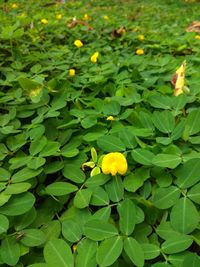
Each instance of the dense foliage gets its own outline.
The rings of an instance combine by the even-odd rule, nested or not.
[[[63,4],[55,1],[46,1],[22,0],[17,2],[10,1],[6,2],[0,1],[0,60],[0,112],[0,240],[0,266],[56,267],[82,267],[109,266],[116,267],[143,266],[161,267],[173,266],[177,267],[200,266],[199,250],[200,240],[200,217],[199,213],[200,195],[200,76],[199,72],[200,54],[200,34],[185,30],[194,20],[199,20],[199,3],[189,3],[179,0],[107,1],[67,1]],[[171,80],[176,70],[186,59],[186,93],[175,96]],[[105,170],[111,174],[102,173],[101,165],[103,156],[111,152],[118,152],[114,167],[105,165]],[[118,164],[126,164],[125,158],[129,164],[121,169]],[[124,175],[116,174],[117,170]]]

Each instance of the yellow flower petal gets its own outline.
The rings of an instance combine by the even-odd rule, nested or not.
[[[75,69],[69,69],[69,76],[75,76]]]
[[[16,3],[13,3],[11,6],[11,8],[15,9],[19,7],[18,6]]]
[[[200,41],[200,35],[196,35],[195,38],[195,39],[199,39]]]
[[[62,14],[57,14],[56,17],[57,20],[60,20],[62,18]]]
[[[41,23],[46,24],[48,24],[48,20],[46,19],[41,19]]]
[[[143,55],[144,54],[144,50],[142,49],[137,49],[136,52],[137,55]]]
[[[111,121],[115,120],[113,116],[108,116],[106,119],[106,120]]]
[[[182,64],[177,70],[174,75],[172,79],[172,84],[173,84],[175,89],[174,94],[176,96],[180,95],[180,94],[184,93],[185,74],[186,62],[185,60]]]
[[[84,14],[83,19],[85,20],[89,20],[89,18],[88,14]]]
[[[103,18],[105,20],[109,20],[109,17],[106,15],[104,15]]]
[[[144,41],[145,38],[144,35],[138,35],[138,39],[141,41]]]
[[[83,44],[80,40],[75,40],[74,43],[75,46],[79,48],[80,48],[84,45]]]
[[[113,176],[117,174],[118,173],[122,175],[123,175],[127,172],[128,164],[127,166],[127,161],[125,157],[122,153],[118,152],[112,152],[110,153],[109,153],[103,157],[102,164],[101,169],[102,167],[102,172],[105,174],[110,174]]]
[[[91,58],[91,62],[96,63],[99,56],[99,52],[95,52],[91,57],[90,60]]]

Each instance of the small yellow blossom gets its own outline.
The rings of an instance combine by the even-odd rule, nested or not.
[[[144,54],[144,50],[142,49],[137,49],[136,52],[137,55],[143,55]]]
[[[106,15],[104,15],[103,18],[105,20],[109,20],[109,17]]]
[[[195,38],[195,39],[199,39],[200,41],[200,35],[196,35]]]
[[[75,76],[75,69],[69,69],[69,76]]]
[[[39,95],[42,89],[43,88],[39,87],[35,89],[34,89],[29,92],[29,97],[35,97]]]
[[[99,52],[95,52],[91,57],[90,60],[91,58],[91,62],[96,63],[99,56]]]
[[[41,23],[46,24],[44,25],[48,24],[48,20],[46,19],[41,19]]]
[[[113,116],[109,116],[105,119],[108,121],[112,121],[115,120]]]
[[[176,96],[180,95],[180,94],[184,93],[185,74],[186,62],[185,60],[179,68],[178,68],[173,76],[172,81],[171,81],[174,86],[175,89],[174,94]]]
[[[73,252],[76,252],[77,248],[77,245],[75,243],[72,247]]]
[[[89,20],[89,18],[88,14],[84,14],[83,19],[85,20]]]
[[[57,20],[61,20],[62,18],[62,14],[57,14],[56,17]]]
[[[144,41],[145,38],[144,35],[140,34],[142,35],[138,35],[138,39],[141,41]]]
[[[18,5],[15,3],[14,3],[10,6],[14,9],[18,8]]]
[[[84,45],[83,44],[80,40],[75,40],[74,43],[75,46],[79,48],[80,48]]]
[[[102,168],[102,172],[105,174],[109,174],[109,173],[113,176],[114,176],[118,173],[122,175],[123,175],[127,172],[128,164],[127,166],[127,161],[125,157],[122,153],[118,152],[112,152],[110,153],[109,153],[103,157],[101,168]]]

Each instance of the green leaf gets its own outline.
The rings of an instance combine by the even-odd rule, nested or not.
[[[75,266],[78,267],[95,267],[97,266],[96,259],[95,254],[96,256],[97,246],[98,246],[97,242],[95,242],[91,240],[86,238],[87,239],[82,239],[82,241],[78,244],[77,251],[76,262]]]
[[[4,191],[0,193],[0,207],[4,205],[6,203],[7,203],[11,196],[12,195],[6,195]]]
[[[96,187],[102,185],[104,185],[110,178],[110,176],[108,175],[106,175],[102,173],[98,174],[87,179],[85,183],[85,186],[90,187]]]
[[[9,195],[18,194],[28,191],[28,190],[31,186],[31,184],[29,183],[19,183],[15,184],[9,184],[6,188],[4,192],[4,193]]]
[[[65,164],[63,171],[62,171],[65,178],[66,178],[76,183],[83,183],[85,179],[85,174],[79,169],[81,168],[76,166],[78,165],[67,164],[66,166]]]
[[[48,141],[47,143],[41,151],[40,150],[39,156],[42,157],[56,156],[59,155],[60,151],[60,143],[58,142],[52,141]]]
[[[136,208],[134,203],[129,199],[125,199],[124,201],[120,202],[117,206],[117,210],[119,214],[120,218],[119,220],[119,224],[121,232],[125,235],[131,235],[134,229],[136,221]]]
[[[0,215],[0,234],[4,233],[8,230],[9,226],[9,221],[6,216],[5,216],[1,214]]]
[[[119,137],[123,142],[125,144],[126,148],[132,148],[132,149],[137,146],[137,143],[134,135],[132,131],[126,128],[123,128],[119,133]]]
[[[105,184],[105,189],[108,195],[110,200],[114,202],[118,202],[123,198],[124,192],[124,188],[122,180],[120,176],[114,176],[109,182]]]
[[[34,207],[29,210],[29,211],[22,215],[15,218],[15,229],[16,231],[20,231],[28,226],[32,224],[32,223],[35,219],[37,214],[36,211],[36,209]]]
[[[197,109],[193,110],[192,110],[187,117],[186,122],[187,127],[188,125],[189,131],[189,135],[193,135],[198,133],[199,131],[200,133],[200,108]]]
[[[150,176],[150,169],[141,167],[134,170],[134,172],[129,175],[125,177],[123,183],[126,190],[130,192],[136,192],[144,183]]]
[[[200,217],[196,208],[192,202],[188,199],[185,196],[184,198],[180,198],[173,207],[171,212],[170,215],[170,221],[173,228],[181,233],[188,234],[192,232],[197,226],[200,221]]]
[[[152,164],[160,167],[164,167],[173,169],[177,167],[181,162],[182,160],[180,156],[171,154],[158,154],[153,158],[152,163]]]
[[[101,187],[95,187],[93,190],[90,202],[90,204],[97,206],[101,206],[108,205],[109,203],[109,199],[108,195],[105,190]]]
[[[155,126],[160,132],[165,133],[171,133],[173,130],[175,126],[175,121],[173,116],[171,112],[166,110],[167,111],[158,112],[160,111],[155,111],[153,114],[152,119]]]
[[[44,136],[41,137],[36,139],[35,139],[31,142],[30,146],[29,151],[32,156],[34,156],[40,152],[45,146],[47,143],[47,138]]]
[[[179,187],[184,189],[189,187],[200,181],[200,171],[199,173],[200,165],[200,159],[196,159],[198,158],[189,160],[182,165],[179,166],[174,172],[174,174],[177,178],[176,183]]]
[[[84,227],[84,232],[85,236],[95,241],[100,241],[118,234],[118,232],[116,228],[111,224],[102,220],[91,220],[87,222]]]
[[[80,190],[76,193],[76,194],[74,198],[74,206],[80,209],[84,208],[88,206],[89,206],[90,200],[92,195],[92,191],[89,189],[82,189]]]
[[[11,179],[13,183],[17,183],[25,181],[37,176],[42,172],[42,169],[37,170],[33,170],[26,167],[24,168],[13,175]]]
[[[145,266],[144,265],[144,254],[143,250],[141,246],[135,239],[131,237],[127,237],[124,241],[124,249],[126,253],[133,263],[135,265],[139,267]]]
[[[53,267],[57,266],[62,267],[73,267],[74,265],[74,259],[71,250],[69,246],[64,240],[60,239],[52,239],[45,245],[44,250],[44,258],[48,265],[48,267]]]
[[[144,259],[146,260],[150,260],[155,258],[159,256],[160,254],[160,249],[157,245],[153,244],[144,243],[142,244],[141,245],[142,249],[144,252]]]
[[[4,263],[8,264],[10,266],[16,266],[17,262],[19,261],[20,255],[20,247],[15,238],[16,237],[6,237],[6,238],[2,240],[1,247],[1,253],[0,251],[1,257]]]
[[[82,232],[80,227],[78,223],[76,221],[68,219],[69,220],[64,220],[62,223],[62,233],[66,240],[72,242],[72,243],[76,242],[80,240],[82,236]]]
[[[64,182],[55,182],[49,185],[45,188],[46,193],[50,195],[59,196],[67,195],[78,190],[78,187],[70,183]]]
[[[150,104],[152,106],[156,108],[165,109],[170,109],[172,104],[171,98],[169,96],[163,95],[157,93],[155,94],[150,95],[150,97],[148,97],[148,101]]]
[[[29,265],[26,267],[47,267],[49,266],[45,263],[37,263]]]
[[[118,259],[122,252],[123,246],[123,242],[122,237],[118,236],[114,237],[113,237],[106,239],[100,243],[100,244],[97,250],[97,255],[96,257],[98,265],[103,267],[106,266],[110,266]]]
[[[53,238],[58,238],[60,236],[61,232],[61,225],[60,221],[56,220],[51,220],[53,221],[50,221],[42,226],[41,230],[44,232],[45,236],[45,242],[46,242]]]
[[[156,233],[163,239],[166,240],[170,238],[173,238],[178,235],[179,236],[182,234],[178,232],[173,229],[169,221],[162,221],[156,229]]]
[[[179,236],[172,237],[168,239],[163,243],[161,248],[164,253],[168,254],[172,254],[184,251],[192,244],[193,240],[191,236],[183,235],[183,234]]]
[[[99,148],[106,152],[116,152],[123,151],[125,150],[125,146],[123,142],[118,138],[112,135],[106,135],[97,139],[97,144]]]
[[[115,101],[112,101],[110,102],[105,103],[104,101],[103,110],[104,115],[108,116],[113,115],[118,115],[120,111],[121,107],[119,103]]]
[[[152,159],[153,159],[155,155],[151,152],[149,150],[143,149],[138,149],[140,148],[132,150],[131,154],[133,159],[137,162],[143,165],[147,165],[148,166],[152,165]]]
[[[92,219],[97,220],[108,221],[110,217],[111,213],[111,209],[108,205],[107,207],[102,207],[104,208],[99,209],[93,214]]]
[[[0,181],[5,181],[9,180],[9,179],[11,176],[10,172],[7,170],[1,167],[0,168]]]
[[[0,143],[0,160],[2,160],[8,155],[9,151],[5,145],[5,144]]]
[[[193,254],[189,254],[185,256],[183,263],[181,267],[189,267],[187,266],[194,267],[199,267],[200,265],[200,258],[197,254],[191,253]]]
[[[28,78],[24,77],[20,77],[18,80],[18,81],[21,86],[25,91],[29,92],[33,90],[36,90],[42,86],[41,84],[34,81]]]
[[[199,183],[195,185],[188,191],[187,196],[188,197],[194,202],[198,204],[200,204],[200,183]]]
[[[23,236],[20,240],[20,242],[24,245],[28,247],[33,247],[42,245],[45,241],[46,240],[45,235],[40,229],[24,229],[22,232]]]
[[[85,117],[81,122],[81,126],[86,129],[90,128],[95,125],[97,124],[97,116],[92,115]]]
[[[40,157],[36,157],[32,159],[28,162],[27,167],[31,169],[36,170],[38,169],[45,164],[46,160],[45,158]]]
[[[179,198],[181,193],[180,189],[179,188],[174,186],[171,186],[167,188],[159,188],[155,190],[151,200],[152,200],[153,205],[160,209],[167,209],[174,205]]]
[[[28,211],[32,208],[35,202],[35,198],[32,193],[27,192],[21,194],[12,196],[9,200],[4,206],[0,207],[0,213],[10,216],[15,216],[23,214]]]

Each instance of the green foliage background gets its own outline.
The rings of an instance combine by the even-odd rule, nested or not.
[[[13,9],[12,2],[0,2],[1,23],[0,28],[0,87],[0,157],[1,161],[0,170],[0,266],[59,267],[132,266],[177,267],[200,266],[199,250],[200,240],[199,220],[200,186],[200,109],[199,105],[200,89],[199,65],[200,61],[200,40],[195,38],[196,34],[186,32],[187,27],[193,20],[200,20],[199,4],[168,0],[124,1],[68,1],[64,4],[47,1],[16,1],[17,7]],[[112,177],[101,173],[90,177],[91,168],[80,168],[84,162],[93,161],[95,166],[100,166],[101,155],[115,151],[124,153],[128,162],[128,173],[123,177]],[[170,81],[175,71],[186,58],[187,63],[186,84],[191,92],[174,97]],[[100,54],[97,65],[91,62],[90,57],[97,50]],[[80,39],[84,45],[80,50],[74,46],[75,39]],[[74,27],[69,27],[74,18],[82,22]],[[70,68],[76,69],[76,75],[70,78],[69,73]],[[126,32],[122,34],[115,32],[124,25]],[[144,55],[136,55],[136,49],[144,49]],[[84,14],[88,14],[90,20],[83,20]],[[48,19],[48,24],[42,24],[41,19]],[[105,120],[109,116],[114,116],[114,121]],[[146,38],[142,41],[137,37],[142,34]],[[59,14],[63,15],[60,20],[55,17]]]

